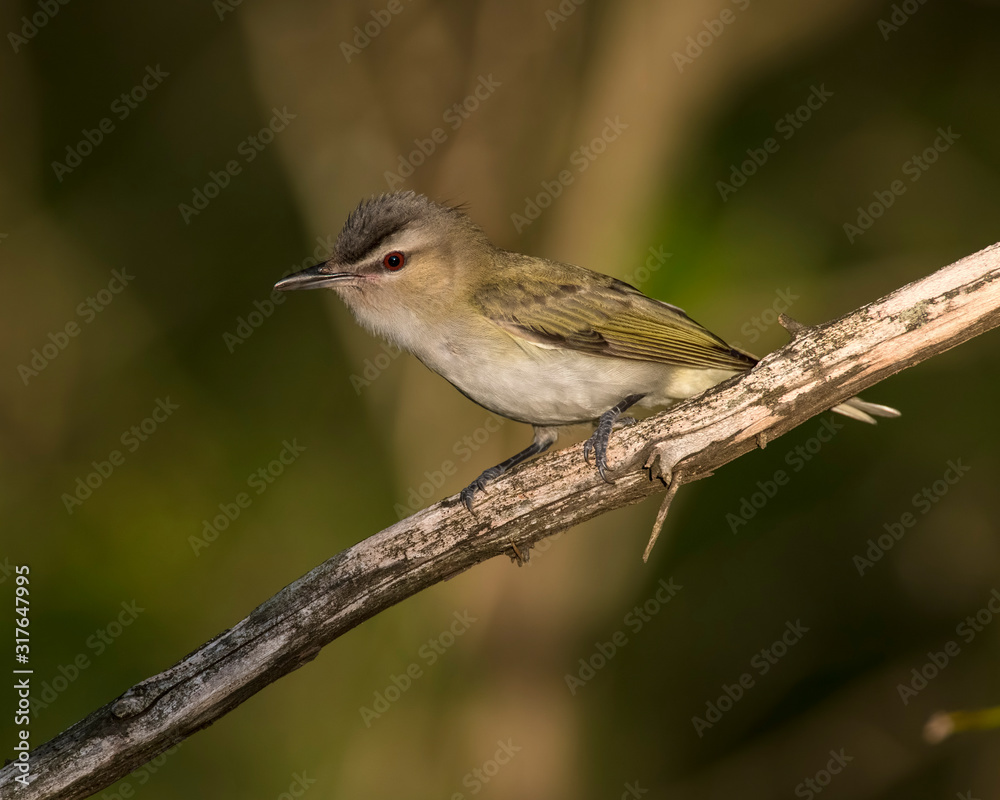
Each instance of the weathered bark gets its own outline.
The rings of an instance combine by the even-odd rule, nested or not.
[[[673,488],[699,478],[893,374],[955,346],[1000,324],[1000,244],[983,250],[828,324],[798,331],[787,346],[763,359],[753,371],[613,436],[609,458],[618,480],[612,485],[604,483],[576,446],[539,459],[499,479],[479,501],[474,519],[455,496],[436,504],[336,555],[255,609],[248,617],[166,671],[135,686],[31,753],[31,780],[27,788],[16,784],[17,764],[0,769],[0,792],[7,798],[82,798],[97,792],[196,731],[208,725],[275,680],[310,661],[327,643],[388,607],[486,559],[519,548],[613,509],[639,501],[665,486],[643,469],[647,462],[673,476]]]

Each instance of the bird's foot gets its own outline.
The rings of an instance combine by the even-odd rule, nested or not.
[[[460,497],[471,514],[476,515],[473,507],[475,494],[478,491],[485,491],[487,485],[503,474],[504,471],[499,465],[486,470],[474,481],[460,492]]]
[[[518,453],[497,465],[486,470],[474,481],[460,493],[460,497],[471,514],[475,516],[473,505],[475,493],[481,490],[485,491],[487,485],[519,464],[532,457],[544,451],[554,443],[556,439],[555,429],[535,426],[535,434],[532,444]]]
[[[599,474],[606,483],[614,483],[607,476],[607,451],[610,435],[615,427],[625,427],[635,424],[635,419],[631,417],[619,417],[613,410],[605,413],[600,417],[595,433],[584,443],[584,458],[589,465],[592,452]]]
[[[589,464],[591,451],[593,453],[598,471],[604,481],[610,484],[614,482],[607,477],[607,451],[610,435],[615,427],[635,425],[635,418],[620,415],[643,398],[643,395],[630,395],[600,416],[595,432],[584,444],[584,453],[585,461]]]

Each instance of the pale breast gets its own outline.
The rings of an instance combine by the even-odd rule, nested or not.
[[[448,380],[472,400],[502,416],[541,426],[569,424],[593,420],[628,396],[638,394],[648,396],[642,405],[663,406],[698,393],[731,375],[725,371],[678,368],[658,363],[590,355],[566,349],[541,346],[531,343],[509,340],[509,344],[494,342],[471,348],[468,343],[436,348],[420,358],[427,366]]]

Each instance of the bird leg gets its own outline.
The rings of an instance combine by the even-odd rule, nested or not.
[[[474,481],[460,493],[460,497],[470,512],[475,515],[473,504],[475,493],[485,489],[487,485],[517,465],[549,448],[557,440],[557,432],[552,428],[534,426],[534,439],[531,445],[499,464],[486,470]]]
[[[630,395],[600,416],[595,432],[584,444],[584,458],[589,464],[591,451],[594,453],[596,466],[603,480],[608,483],[614,483],[606,476],[607,464],[607,450],[609,438],[616,422],[621,425],[631,425],[636,421],[630,417],[619,417],[622,413],[642,399],[644,395]]]

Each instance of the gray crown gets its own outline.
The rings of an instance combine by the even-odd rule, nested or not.
[[[459,218],[471,224],[460,209],[439,205],[424,196],[411,191],[384,194],[364,200],[350,214],[336,242],[334,257],[340,263],[356,263],[376,250],[386,238],[417,221],[440,216]]]

